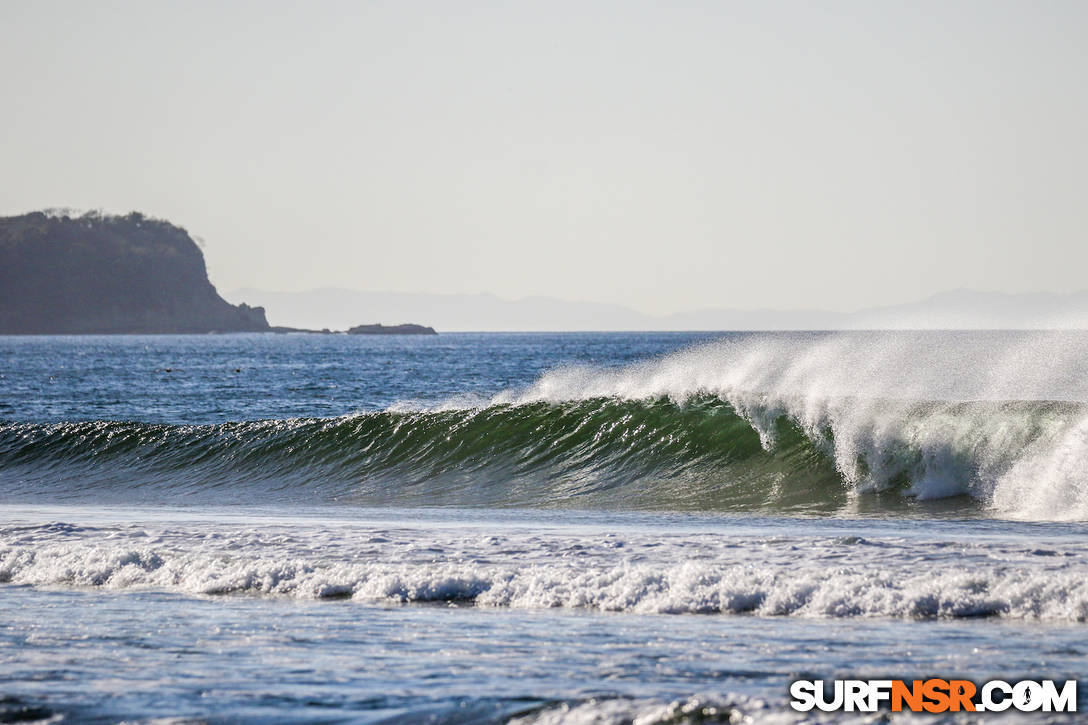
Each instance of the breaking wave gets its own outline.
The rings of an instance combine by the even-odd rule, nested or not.
[[[1088,519],[1088,391],[1081,349],[1055,343],[1012,350],[988,347],[977,339],[957,348],[947,338],[851,336],[816,339],[781,337],[706,345],[650,362],[619,368],[565,368],[546,373],[528,388],[505,391],[486,401],[450,401],[440,406],[406,405],[334,419],[294,419],[182,425],[108,421],[0,424],[0,491],[10,498],[161,500],[189,497],[248,503],[267,501],[479,506],[574,506],[682,510],[842,511],[849,508],[896,509],[938,499],[961,502],[959,510],[1030,519]]]

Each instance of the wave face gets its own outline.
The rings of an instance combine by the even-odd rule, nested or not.
[[[245,422],[195,426],[110,422],[0,425],[0,480],[9,496],[103,497],[113,494],[131,501],[133,492],[147,497],[213,495],[217,500],[253,503],[272,498],[293,501],[416,504],[540,506],[580,501],[591,505],[670,508],[742,508],[768,503],[796,507],[842,505],[843,492],[832,466],[801,432],[783,421],[776,448],[765,449],[758,432],[725,401],[709,398],[678,405],[668,400],[634,401],[599,399],[561,403],[496,404],[482,408],[426,411],[381,411],[340,418]],[[775,494],[774,483],[783,481],[794,482]]]
[[[269,501],[478,506],[586,506],[681,510],[766,510],[794,512],[905,509],[925,500],[950,499],[958,510],[1029,519],[1088,519],[1088,356],[1079,338],[1036,336],[1012,346],[1003,338],[868,334],[753,338],[704,345],[644,363],[615,368],[570,366],[543,374],[534,384],[483,400],[454,400],[438,406],[403,405],[349,416],[189,425],[106,422],[0,424],[0,488],[8,497],[139,501],[186,497],[248,503]]]

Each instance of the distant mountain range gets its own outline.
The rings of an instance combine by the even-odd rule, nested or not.
[[[869,308],[850,313],[815,310],[729,309],[705,309],[663,316],[648,315],[620,305],[572,301],[536,296],[511,301],[489,294],[465,295],[419,294],[328,288],[299,292],[274,292],[244,288],[224,295],[230,302],[246,302],[264,307],[272,324],[290,327],[344,329],[363,322],[417,322],[433,326],[440,331],[471,330],[483,331],[606,330],[772,330],[855,329],[988,329],[1067,328],[1088,329],[1088,291],[1066,294],[1042,293],[1009,294],[960,290],[940,293],[917,302]]]

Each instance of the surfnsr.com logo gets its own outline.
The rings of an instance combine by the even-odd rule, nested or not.
[[[997,680],[988,681],[978,686],[969,680],[947,680],[934,678],[925,680],[835,680],[825,684],[824,680],[797,680],[790,685],[791,706],[795,711],[808,712],[815,708],[827,712],[838,711],[875,712],[885,707],[894,712],[904,711],[936,713],[965,711],[974,712],[1001,712],[1011,709],[1023,712],[1077,712],[1077,682],[1071,679],[1060,684],[1052,680],[1025,680],[1013,683]]]

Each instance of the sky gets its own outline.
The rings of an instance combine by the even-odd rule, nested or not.
[[[653,315],[709,307],[849,309],[908,301],[947,289],[1067,292],[1086,288],[1088,260],[1088,2],[777,2],[411,2],[64,2],[4,0],[0,13],[0,215],[53,207],[141,212],[174,221],[202,240],[212,280],[218,287],[294,291],[325,287],[436,293],[493,293],[510,299],[533,295],[622,304]]]

